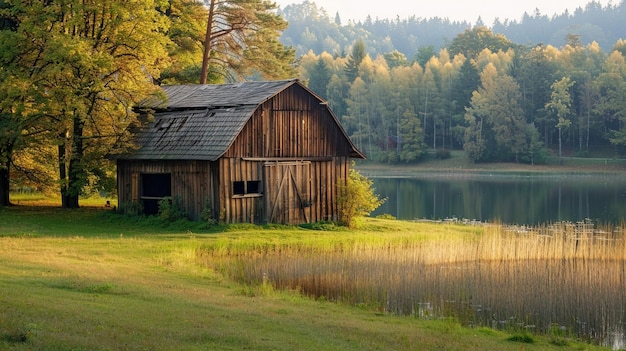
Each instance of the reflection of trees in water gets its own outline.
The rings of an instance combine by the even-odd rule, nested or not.
[[[533,224],[562,221],[577,221],[589,218],[604,223],[619,223],[626,212],[626,196],[620,196],[626,188],[626,180],[614,178],[594,180],[589,179],[538,177],[513,177],[505,179],[485,176],[481,179],[449,178],[418,179],[406,178],[380,178],[373,181],[377,192],[388,199],[387,203],[377,210],[374,214],[389,213],[401,219],[441,219],[454,217],[487,221],[500,221],[506,223]]]

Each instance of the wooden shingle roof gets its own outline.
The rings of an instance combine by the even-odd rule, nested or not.
[[[148,128],[138,133],[136,143],[140,146],[135,152],[121,157],[122,159],[167,160],[216,160],[224,154],[250,118],[258,106],[290,86],[297,83],[297,79],[278,81],[252,82],[216,85],[185,85],[163,86],[162,89],[167,97],[166,101],[158,100],[146,101],[142,106],[155,109],[154,120]]]

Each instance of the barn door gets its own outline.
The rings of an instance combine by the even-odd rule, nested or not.
[[[310,162],[269,162],[264,165],[265,210],[267,222],[272,223],[292,224],[309,223],[311,216],[311,206],[310,193],[311,189],[310,170]]]

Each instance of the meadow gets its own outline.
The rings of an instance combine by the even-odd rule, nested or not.
[[[561,350],[565,349],[594,350],[607,349],[585,341],[574,332],[557,330],[541,333],[514,325],[507,327],[467,323],[469,314],[444,314],[447,304],[427,306],[426,299],[418,298],[419,302],[401,302],[400,296],[413,289],[407,282],[405,291],[373,288],[372,283],[381,280],[380,275],[365,276],[366,271],[387,265],[385,274],[400,280],[401,276],[423,276],[419,280],[430,286],[436,283],[428,280],[437,278],[442,289],[460,290],[454,285],[445,287],[444,281],[457,270],[447,267],[437,277],[431,273],[409,274],[401,265],[413,262],[442,267],[450,264],[464,267],[470,262],[505,262],[507,235],[532,238],[521,233],[493,232],[484,227],[455,224],[419,223],[367,218],[361,229],[352,231],[325,223],[302,227],[237,225],[205,227],[192,223],[164,224],[152,219],[140,219],[122,216],[101,207],[89,207],[68,211],[54,207],[23,205],[0,209],[0,349],[17,350],[242,350],[381,350]],[[300,272],[300,278],[294,283],[275,266],[255,267],[259,262],[282,261],[285,268]],[[527,258],[552,260],[548,257],[529,256],[536,249],[526,245]],[[340,279],[342,275],[351,275],[356,290]],[[453,256],[449,256],[449,245],[458,247]],[[619,245],[618,232],[609,245]],[[386,302],[382,304],[373,296],[384,296]],[[493,258],[478,255],[483,252],[492,252]],[[620,258],[616,256],[601,258],[607,262]],[[562,251],[571,241],[564,238]],[[504,272],[503,279],[516,274]],[[587,250],[581,241],[578,249]]]

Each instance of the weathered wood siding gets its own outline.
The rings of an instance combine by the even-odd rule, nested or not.
[[[339,181],[347,178],[352,147],[326,106],[304,89],[296,85],[285,90],[263,104],[258,108],[220,161],[220,201],[225,221],[230,222],[266,222],[292,224],[336,219],[336,186]],[[261,179],[263,186],[262,196],[252,197],[233,197],[232,182]]]
[[[323,160],[263,160],[236,158],[222,158],[219,162],[219,188],[220,218],[227,222],[272,223],[295,224],[315,222],[336,219],[337,183],[347,179],[348,173],[349,157],[336,157]],[[260,194],[235,195],[233,187],[234,182],[250,181],[261,181],[262,186]]]
[[[191,219],[198,220],[202,211],[208,206],[214,207],[218,200],[214,190],[216,186],[217,177],[212,175],[211,171],[216,168],[215,164],[208,161],[144,161],[118,160],[117,171],[118,192],[120,205],[135,201],[141,201],[141,174],[171,174],[171,191],[172,197],[179,196],[183,202],[183,204]]]
[[[218,218],[228,223],[264,223],[262,188],[260,194],[255,194],[235,195],[233,185],[235,182],[262,181],[262,176],[260,166],[258,162],[246,161],[240,158],[221,158],[219,161],[219,205],[220,203]]]
[[[226,153],[225,157],[253,157],[264,158],[323,157],[348,156],[352,148],[347,138],[340,129],[326,106],[301,87],[295,85],[280,93],[259,107],[240,133]]]

